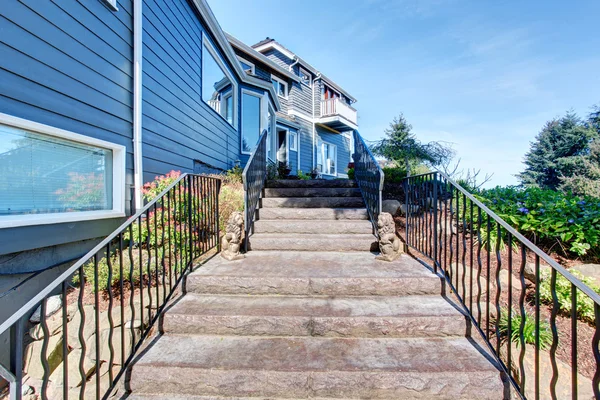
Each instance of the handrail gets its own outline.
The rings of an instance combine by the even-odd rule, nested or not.
[[[460,301],[472,323],[496,358],[518,396],[522,398],[562,398],[567,395],[563,388],[570,383],[570,398],[576,399],[579,392],[600,399],[600,295],[584,283],[500,217],[482,202],[444,173],[437,171],[404,178],[406,216],[405,237],[407,245],[433,262],[432,269],[436,274],[441,272],[445,282]],[[563,346],[570,346],[569,360],[570,374],[564,368],[559,371],[558,342]],[[548,346],[550,353],[542,357],[552,365],[552,377],[540,373],[541,350]],[[588,347],[577,343],[591,336],[578,337],[580,329],[595,329]],[[595,360],[595,370],[586,372],[593,375],[591,381],[581,375],[579,368]],[[534,331],[526,340],[525,323],[534,324]],[[542,261],[546,262],[549,273],[541,273]],[[558,317],[571,319],[557,323]],[[558,284],[559,277],[565,280]]]
[[[253,226],[256,210],[259,205],[260,197],[264,188],[265,183],[267,176],[267,139],[268,135],[266,130],[263,130],[256,147],[249,159],[243,171],[242,177],[244,190],[245,194],[244,199],[244,222],[245,234],[244,247],[247,252],[249,248],[249,236],[253,230]]]
[[[357,130],[353,131],[355,149],[353,154],[355,178],[366,205],[370,220],[373,226],[373,232],[377,236],[377,220],[382,208],[382,193],[385,176],[383,171],[371,151]]]
[[[191,174],[183,174],[81,258],[45,287],[0,325],[0,335],[11,329],[10,347],[17,350],[11,352],[11,370],[0,366],[0,370],[12,374],[15,378],[10,390],[11,398],[20,399],[23,367],[24,321],[37,305],[41,303],[40,324],[42,345],[40,354],[33,354],[29,357],[38,357],[44,369],[40,391],[43,398],[47,396],[51,371],[47,352],[50,338],[54,333],[49,331],[46,312],[50,295],[59,293],[61,297],[58,317],[62,317],[62,368],[64,384],[53,383],[64,387],[63,396],[67,396],[69,371],[67,354],[70,348],[82,348],[80,367],[87,356],[86,349],[95,350],[96,370],[91,374],[96,380],[96,398],[111,390],[124,373],[178,286],[197,258],[219,247],[219,234],[218,197],[221,179]],[[68,330],[73,315],[79,315],[78,342],[69,344]],[[80,382],[80,395],[84,393],[88,374],[80,368],[78,377],[71,377],[70,383]],[[100,360],[107,361],[109,366],[109,383],[100,384]],[[95,337],[95,348],[88,333],[84,336],[86,313]],[[100,358],[103,346],[109,346],[109,358]],[[115,349],[116,337],[120,333],[120,355]],[[86,290],[93,291],[92,299],[83,297]],[[101,300],[100,291],[108,295],[108,301]],[[73,300],[76,304],[77,309],[68,306]],[[119,368],[113,377],[113,364]],[[113,308],[114,303],[121,303],[118,309]],[[92,312],[86,310],[89,301]]]

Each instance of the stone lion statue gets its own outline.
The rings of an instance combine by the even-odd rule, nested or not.
[[[240,254],[240,250],[242,241],[242,237],[244,218],[241,212],[237,211],[232,213],[227,222],[226,229],[226,233],[223,237],[222,242],[222,247],[221,256],[230,261],[236,260],[244,258],[244,255]]]
[[[380,255],[376,257],[376,259],[386,261],[394,261],[400,256],[401,250],[401,242],[396,233],[396,228],[394,220],[391,213],[379,213],[378,220],[378,229],[379,241]]]

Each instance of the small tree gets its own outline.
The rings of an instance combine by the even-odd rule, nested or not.
[[[441,164],[453,156],[454,152],[450,147],[437,142],[432,142],[424,144],[419,141],[412,132],[412,126],[408,123],[402,113],[395,118],[388,129],[384,132],[387,137],[370,146],[373,153],[400,164],[404,164],[408,176],[411,176],[411,163],[425,163],[432,166],[436,166]]]

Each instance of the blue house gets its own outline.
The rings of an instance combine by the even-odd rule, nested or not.
[[[342,176],[349,157],[349,140],[336,124],[336,113],[320,114],[331,106],[319,107],[323,83],[330,82],[309,65],[286,50],[280,61],[282,47],[272,40],[253,49],[224,34],[205,0],[68,0],[57,2],[33,0],[5,0],[0,11],[0,192],[0,289],[6,289],[23,280],[24,274],[46,270],[45,282],[63,270],[55,267],[80,257],[143,204],[141,189],[144,183],[172,170],[197,173],[222,171],[246,162],[263,130],[270,132],[270,159],[283,161],[308,173],[316,166],[324,176]],[[246,50],[249,64],[239,61]],[[336,90],[346,100],[353,100],[342,91]]]
[[[347,177],[347,164],[351,161],[352,131],[357,129],[357,112],[352,106],[356,101],[349,93],[297,55],[273,39],[268,38],[252,46],[248,46],[229,34],[228,39],[247,74],[273,82],[281,107],[276,113],[276,126],[275,133],[269,143],[273,159],[288,164],[294,175],[299,170],[307,174],[316,169],[323,178]]]

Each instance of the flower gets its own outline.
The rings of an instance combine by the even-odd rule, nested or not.
[[[523,207],[522,207],[518,209],[518,211],[524,214],[528,214],[529,212],[529,210],[527,208]]]
[[[584,200],[582,200],[576,203],[581,206],[582,206],[586,204],[586,201]]]
[[[571,224],[573,224],[575,222],[574,219],[570,219],[567,221]]]

